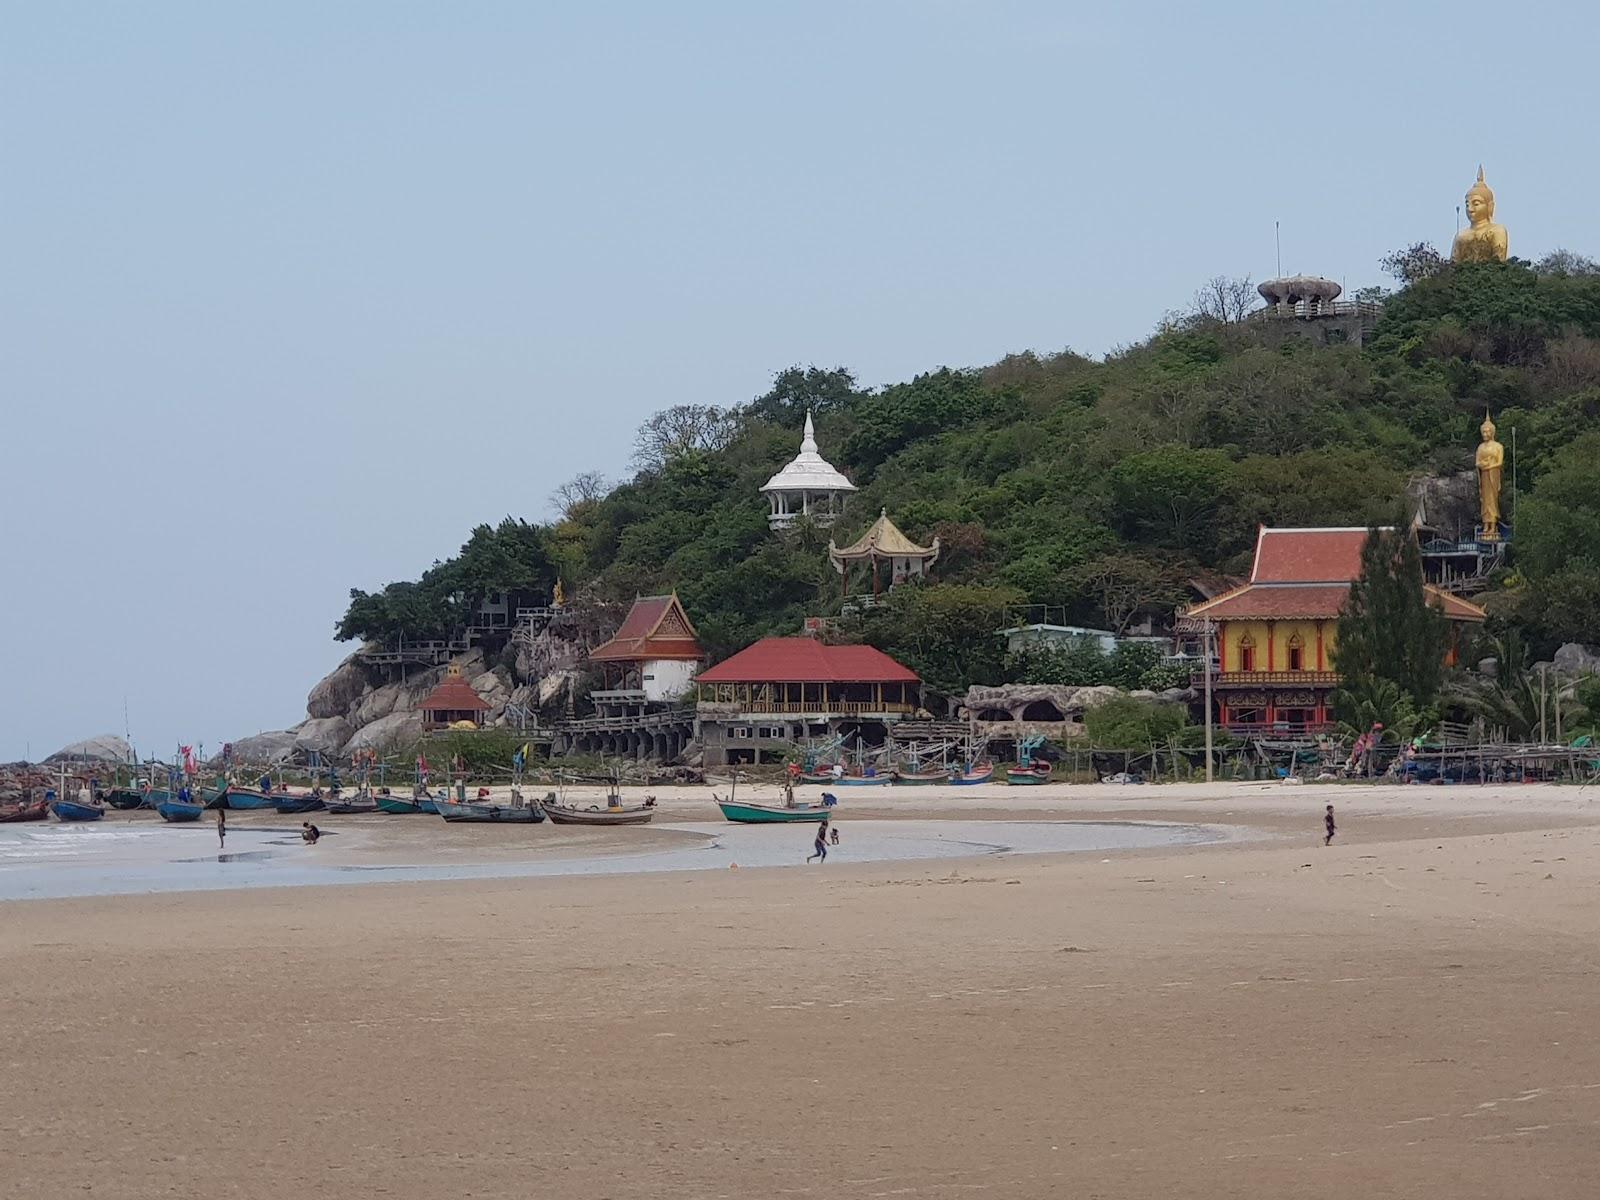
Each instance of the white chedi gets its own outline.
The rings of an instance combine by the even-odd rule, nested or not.
[[[843,511],[845,499],[857,489],[848,479],[821,456],[816,442],[812,415],[808,409],[799,453],[759,490],[769,501],[769,527],[783,530],[804,515],[820,526],[832,524]]]

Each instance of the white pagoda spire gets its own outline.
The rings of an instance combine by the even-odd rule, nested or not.
[[[857,488],[819,454],[812,415],[807,409],[800,450],[797,456],[760,489],[769,502],[769,526],[774,529],[786,528],[803,515],[821,525],[831,524],[842,511],[845,498]]]

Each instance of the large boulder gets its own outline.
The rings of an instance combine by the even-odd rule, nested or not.
[[[231,747],[234,762],[246,765],[276,765],[290,760],[296,752],[297,733],[285,730],[259,733],[233,742]]]
[[[118,735],[105,734],[69,744],[49,756],[45,761],[51,763],[80,762],[128,763],[132,758],[133,752],[127,741]]]
[[[295,738],[294,747],[297,752],[316,752],[326,757],[337,755],[354,733],[354,729],[348,720],[341,716],[311,719],[302,723],[294,729]]]
[[[422,733],[422,717],[418,711],[397,711],[362,726],[348,741],[345,748],[350,752],[369,749],[379,751],[406,746],[418,739]]]
[[[1567,643],[1560,646],[1553,656],[1554,666],[1563,674],[1577,676],[1591,674],[1600,674],[1600,656],[1587,647],[1577,643]]]
[[[312,719],[326,719],[346,716],[368,686],[368,679],[365,671],[355,656],[350,656],[312,688],[307,698],[307,714]]]
[[[380,686],[365,693],[349,717],[357,728],[389,715],[399,707],[408,707],[408,701],[415,698],[410,684],[394,683]]]

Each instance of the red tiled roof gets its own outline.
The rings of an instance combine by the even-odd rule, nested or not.
[[[694,629],[675,594],[637,598],[614,636],[589,654],[591,661],[641,661],[655,659],[697,661],[705,656],[697,641]]]
[[[832,646],[804,637],[774,638],[759,641],[700,674],[695,681],[701,683],[920,683],[916,674],[876,648],[862,645]]]
[[[457,675],[448,675],[421,703],[419,707],[423,712],[434,711],[452,712],[471,711],[485,711],[490,707],[473,689],[465,679]]]
[[[1365,528],[1332,528],[1276,529],[1260,527],[1250,583],[1338,583],[1355,580],[1361,572],[1360,557],[1368,532]]]
[[[1202,616],[1215,620],[1284,619],[1330,619],[1338,617],[1349,592],[1349,584],[1307,584],[1293,585],[1251,584],[1188,610],[1188,617]],[[1428,599],[1450,620],[1480,622],[1486,619],[1485,611],[1469,602],[1429,586],[1424,589]]]
[[[1213,619],[1260,619],[1333,618],[1338,616],[1350,589],[1348,584],[1285,586],[1263,585],[1246,585],[1206,603],[1192,607],[1188,616],[1203,616]]]

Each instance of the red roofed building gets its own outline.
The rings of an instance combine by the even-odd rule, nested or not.
[[[1219,724],[1231,733],[1295,735],[1320,732],[1332,726],[1331,693],[1341,682],[1331,664],[1337,623],[1351,585],[1359,575],[1366,528],[1272,529],[1261,527],[1249,582],[1180,613],[1180,623],[1190,631],[1208,622],[1215,631],[1217,658],[1213,679]],[[1458,631],[1460,623],[1477,623],[1486,619],[1482,608],[1429,586],[1426,594]]]
[[[419,705],[423,718],[424,730],[435,730],[466,721],[480,727],[489,706],[462,676],[458,666],[451,664],[444,679]]]
[[[810,637],[776,638],[764,638],[697,676],[697,723],[707,765],[762,761],[763,751],[778,758],[804,738],[832,736],[861,737],[870,742],[882,741],[888,726],[916,711],[921,681],[916,674],[874,647],[826,645]]]
[[[590,661],[601,664],[610,684],[614,678],[617,689],[641,691],[643,702],[657,703],[678,697],[687,691],[704,656],[694,629],[675,593],[667,595],[637,598],[613,638],[590,653]]]

